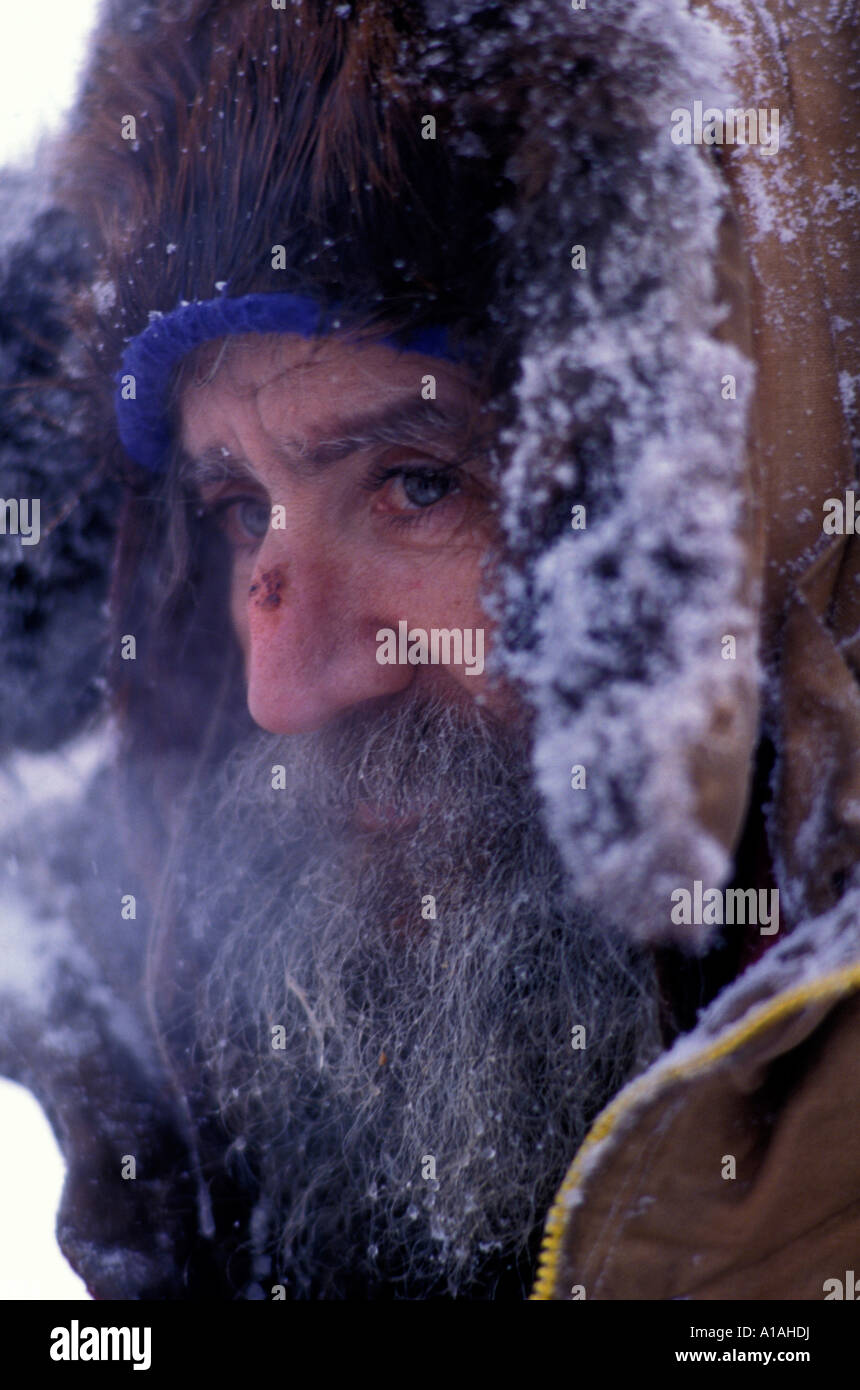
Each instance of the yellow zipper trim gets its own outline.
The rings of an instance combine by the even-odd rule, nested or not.
[[[650,1079],[648,1072],[627,1085],[598,1117],[579,1149],[558,1191],[547,1216],[534,1285],[529,1301],[552,1301],[566,1222],[568,1198],[581,1184],[583,1166],[591,1151],[609,1135],[623,1116],[651,1091],[656,1096],[667,1085],[693,1076],[719,1061],[755,1036],[801,1007],[829,996],[847,995],[860,986],[860,963],[822,977],[811,985],[784,992],[766,1004],[753,1009],[749,1018],[689,1061],[663,1071],[656,1082]]]

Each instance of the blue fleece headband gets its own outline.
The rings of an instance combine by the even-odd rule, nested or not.
[[[232,298],[226,297],[207,301],[184,302],[169,313],[153,317],[147,327],[126,346],[116,380],[115,403],[120,439],[129,456],[149,471],[159,471],[164,467],[170,443],[167,406],[172,374],[179,362],[194,348],[207,341],[234,334],[291,332],[308,338],[343,328],[336,309],[324,314],[313,299],[284,293],[258,294]],[[402,338],[387,337],[377,340],[399,349],[455,361],[460,359],[449,347],[445,328],[429,327]]]

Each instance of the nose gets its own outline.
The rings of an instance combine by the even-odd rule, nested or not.
[[[313,731],[355,705],[404,690],[415,676],[415,667],[382,665],[376,660],[376,631],[396,624],[387,608],[382,580],[372,558],[364,557],[361,564],[343,550],[324,546],[314,531],[288,536],[270,531],[261,547],[244,601],[249,712],[257,724],[272,733],[287,734]]]

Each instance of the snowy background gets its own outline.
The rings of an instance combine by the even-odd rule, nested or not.
[[[54,1224],[64,1176],[64,1164],[41,1108],[30,1094],[12,1082],[0,1079],[0,1270],[0,1300],[43,1299],[87,1299],[86,1288],[61,1255],[54,1236]]]
[[[0,24],[0,165],[27,159],[40,135],[57,124],[71,103],[80,65],[97,8],[96,0],[41,0],[37,6],[5,6]]]
[[[0,1078],[0,1299],[86,1299],[86,1289],[65,1261],[54,1239],[54,1223],[64,1175],[62,1160],[40,1106],[24,1089]],[[0,166],[29,161],[40,136],[57,126],[72,100],[77,76],[96,11],[96,0],[41,0],[37,6],[5,6],[0,31]],[[0,804],[10,788],[0,784]]]

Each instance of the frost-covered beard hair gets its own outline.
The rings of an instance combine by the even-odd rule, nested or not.
[[[592,926],[565,890],[559,858],[545,835],[529,777],[526,742],[475,708],[469,715],[440,701],[411,698],[372,715],[355,713],[330,730],[284,739],[259,735],[224,768],[219,795],[199,823],[186,923],[216,943],[195,1010],[196,1053],[226,1125],[261,1186],[254,1235],[262,1284],[283,1283],[289,1298],[487,1296],[527,1294],[541,1219],[589,1121],[656,1044],[655,999],[650,969],[632,949]],[[361,832],[353,819],[361,801],[404,818],[400,830]],[[276,764],[286,768],[287,789],[271,789]],[[572,1047],[573,1026],[585,1027],[585,1048]]]

